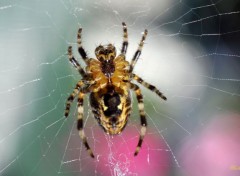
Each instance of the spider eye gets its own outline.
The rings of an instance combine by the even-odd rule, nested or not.
[[[95,50],[95,54],[97,55],[102,54],[100,52],[104,49],[102,45],[99,45]]]

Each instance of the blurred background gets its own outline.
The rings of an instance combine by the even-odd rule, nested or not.
[[[156,176],[240,176],[240,70],[240,2],[233,0],[148,0],[123,0],[119,1],[105,0],[50,0],[0,0],[0,143],[0,175],[7,176],[17,175],[22,176],[59,175],[64,176],[91,175],[143,176],[147,175]],[[127,56],[129,62],[137,48],[143,30],[147,28],[149,32],[142,54],[135,68],[134,72],[150,83],[156,85],[169,99],[165,102],[158,98],[155,94],[141,86],[144,97],[145,108],[148,119],[148,131],[138,157],[133,156],[138,139],[140,127],[140,122],[135,95],[132,93],[133,105],[133,112],[128,124],[122,134],[112,137],[104,133],[93,117],[89,106],[88,97],[85,98],[84,129],[96,158],[92,159],[88,155],[78,135],[76,128],[76,102],[72,107],[68,120],[63,117],[66,99],[81,77],[68,61],[66,51],[68,46],[72,44],[75,57],[84,65],[77,51],[76,36],[79,27],[83,28],[82,38],[84,47],[87,51],[90,57],[94,57],[94,49],[100,44],[112,43],[120,50],[123,36],[121,22],[127,23],[129,35],[129,44]]]

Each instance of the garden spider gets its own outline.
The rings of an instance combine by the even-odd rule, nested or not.
[[[147,122],[144,109],[143,98],[139,86],[133,83],[132,80],[136,80],[136,81],[157,94],[160,97],[165,100],[168,99],[154,86],[147,83],[137,75],[133,73],[134,67],[140,55],[148,32],[145,30],[143,34],[137,50],[134,55],[130,63],[124,59],[128,48],[128,36],[126,23],[122,22],[123,30],[123,41],[121,50],[121,54],[116,57],[116,49],[112,44],[104,45],[99,45],[95,50],[96,59],[88,57],[82,46],[81,36],[82,28],[79,29],[77,36],[78,51],[87,66],[84,70],[73,55],[71,46],[68,47],[68,54],[69,60],[78,71],[83,78],[77,83],[75,88],[66,101],[65,117],[68,117],[71,104],[78,95],[78,101],[77,105],[78,109],[77,122],[77,127],[80,136],[90,156],[94,158],[93,153],[87,141],[83,128],[83,99],[85,94],[90,93],[90,103],[93,113],[99,124],[104,130],[106,133],[111,135],[118,134],[123,130],[126,125],[132,109],[131,105],[130,90],[134,91],[137,98],[141,124],[140,136],[138,142],[134,155],[135,156],[137,155],[141,147],[146,132]]]

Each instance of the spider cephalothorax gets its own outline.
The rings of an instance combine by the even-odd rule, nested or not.
[[[72,50],[71,45],[68,49],[68,55],[70,61],[83,77],[76,85],[74,90],[67,100],[65,114],[66,118],[69,114],[70,106],[76,96],[78,95],[78,114],[77,129],[79,130],[79,134],[90,155],[94,157],[92,150],[90,148],[83,130],[83,99],[85,94],[90,93],[90,103],[93,113],[99,124],[107,134],[113,135],[121,133],[126,125],[132,109],[131,105],[130,90],[134,91],[137,97],[139,112],[140,113],[141,129],[140,136],[134,155],[137,155],[141,147],[146,131],[147,122],[144,109],[143,98],[141,91],[137,84],[132,83],[132,79],[136,81],[157,94],[160,97],[166,101],[166,97],[161,92],[152,85],[148,83],[132,72],[139,57],[147,35],[147,30],[145,30],[137,50],[134,55],[130,64],[125,58],[128,45],[128,37],[126,23],[121,23],[123,24],[124,40],[122,46],[121,52],[117,57],[115,48],[112,44],[104,45],[99,45],[95,50],[96,59],[92,58],[88,58],[86,53],[81,44],[81,35],[82,29],[80,28],[77,35],[78,49],[79,52],[86,64],[86,68],[84,70],[72,54]]]

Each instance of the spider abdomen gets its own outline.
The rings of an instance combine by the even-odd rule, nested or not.
[[[92,111],[95,117],[98,121],[99,125],[103,128],[106,133],[111,134],[118,134],[123,130],[127,123],[128,117],[130,116],[131,108],[131,100],[128,93],[127,95],[115,91],[115,89],[113,92],[109,92],[102,90],[103,94],[99,93],[91,93],[90,96],[90,104],[92,108]]]

